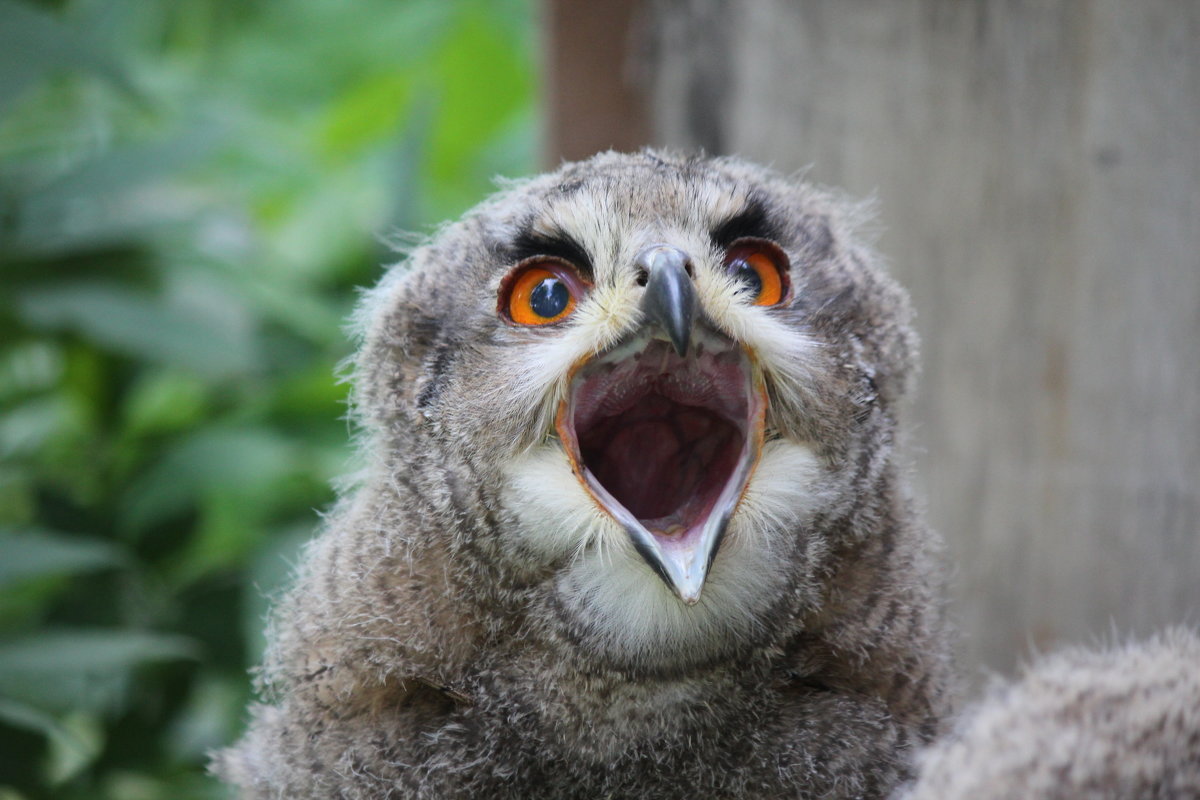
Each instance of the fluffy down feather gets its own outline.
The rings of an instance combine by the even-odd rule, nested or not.
[[[895,445],[916,349],[906,297],[849,229],[856,210],[823,191],[740,160],[608,153],[506,188],[413,252],[366,297],[357,318],[362,342],[352,376],[364,467],[309,548],[293,585],[272,616],[269,656],[260,674],[262,695],[243,741],[216,756],[215,771],[248,798],[798,798],[881,797],[909,773],[910,752],[938,732],[950,680],[935,538],[914,512]],[[573,366],[626,340],[643,323],[635,257],[661,241],[688,254],[703,324],[751,354],[769,398],[762,455],[732,515],[698,604],[686,605],[670,592],[576,479],[553,426],[555,410],[569,388]],[[523,329],[497,315],[497,292],[513,264],[548,240],[583,255],[592,289],[563,324]],[[725,272],[722,236],[770,237],[789,259],[793,295],[775,308],[752,306]]]
[[[1104,650],[1073,649],[1038,660],[1013,683],[996,683],[979,703],[962,715],[953,730],[921,756],[919,779],[896,800],[1090,800],[1183,800],[1200,797],[1200,637],[1186,629],[1171,629],[1146,642]]]

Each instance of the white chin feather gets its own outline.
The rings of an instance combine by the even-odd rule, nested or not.
[[[809,517],[821,506],[821,466],[813,450],[801,444],[779,441],[768,443],[728,529],[697,604],[688,607],[666,587],[634,549],[624,529],[598,507],[573,474],[557,443],[544,444],[511,462],[502,501],[518,523],[514,539],[522,555],[544,565],[561,562],[555,591],[587,633],[588,645],[625,662],[653,664],[699,660],[753,638],[761,628],[763,615],[777,600],[798,566],[791,557],[782,557]]]

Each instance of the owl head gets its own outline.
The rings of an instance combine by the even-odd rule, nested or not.
[[[870,490],[863,471],[882,470],[890,458],[895,405],[906,390],[914,346],[905,296],[850,233],[856,208],[802,182],[735,159],[686,157],[648,151],[636,154],[606,153],[524,182],[515,182],[416,249],[365,298],[359,317],[363,341],[356,367],[356,399],[371,458],[366,480],[440,498],[432,527],[466,558],[486,559],[497,579],[525,589],[523,602],[554,610],[548,616],[581,645],[624,664],[705,658],[775,636],[806,606],[817,602],[826,559],[839,538],[870,535],[857,494]]]

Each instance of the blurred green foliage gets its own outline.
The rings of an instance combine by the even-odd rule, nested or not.
[[[206,752],[236,737],[250,693],[247,670],[259,657],[266,604],[333,495],[329,482],[351,462],[342,386],[335,379],[336,365],[350,353],[341,325],[354,301],[353,287],[372,283],[393,255],[381,241],[392,230],[424,232],[489,192],[491,175],[528,173],[536,150],[532,10],[528,1],[374,0],[88,0],[34,3],[0,0],[0,797],[145,799],[225,796],[202,772]]]

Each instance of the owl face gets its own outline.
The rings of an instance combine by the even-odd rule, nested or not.
[[[734,161],[684,160],[647,154],[607,154],[508,189],[414,255],[412,272],[377,289],[365,317],[384,319],[384,328],[367,337],[387,342],[386,369],[367,381],[378,389],[364,402],[387,410],[376,423],[399,420],[424,432],[417,440],[456,451],[482,482],[496,481],[502,518],[501,551],[516,567],[553,570],[552,603],[575,639],[624,663],[708,658],[767,636],[784,607],[814,601],[815,574],[828,541],[810,524],[842,501],[837,482],[853,448],[857,423],[882,396],[876,378],[904,372],[883,357],[900,352],[884,326],[869,327],[873,305],[893,287],[859,260],[854,268],[828,198],[759,168]]]

